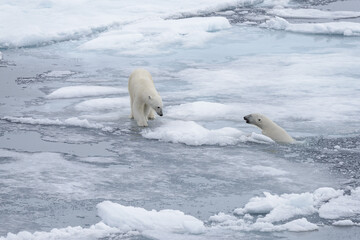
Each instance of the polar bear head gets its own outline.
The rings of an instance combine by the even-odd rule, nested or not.
[[[269,137],[273,140],[277,142],[284,143],[294,143],[295,141],[286,131],[264,115],[256,113],[255,113],[247,115],[243,117],[247,124],[252,124],[262,129],[262,134]]]
[[[260,128],[261,129],[263,129],[269,122],[269,121],[273,122],[265,116],[261,114],[257,113],[253,113],[243,117],[247,124],[252,124]]]
[[[152,96],[149,95],[148,97],[147,104],[151,106],[151,108],[153,108],[159,116],[163,116],[163,106],[162,99],[160,95],[156,95]]]

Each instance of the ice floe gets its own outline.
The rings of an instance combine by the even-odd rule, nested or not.
[[[232,118],[235,115],[240,113],[236,111],[236,104],[226,105],[226,104],[211,102],[200,101],[196,102],[186,103],[180,105],[170,106],[167,109],[166,116],[173,118],[187,120],[207,120],[212,121],[219,118],[222,119]],[[241,117],[237,116],[237,119],[241,119]]]
[[[275,8],[267,11],[268,14],[275,15],[279,17],[286,18],[293,18],[314,19],[334,19],[355,18],[360,17],[360,12],[348,11],[325,11],[317,9],[302,9],[282,8]]]
[[[37,119],[29,117],[15,117],[5,116],[0,119],[5,120],[14,123],[26,124],[35,125],[54,125],[58,126],[77,127],[97,129],[100,129],[104,131],[112,131],[112,127],[107,127],[99,123],[92,123],[90,122],[86,119],[80,119],[76,117],[74,117],[68,118],[64,120],[43,118]]]
[[[76,98],[92,96],[107,95],[124,93],[127,92],[127,89],[117,88],[113,87],[99,86],[88,86],[85,85],[81,86],[75,86],[63,87],[54,91],[46,96],[50,99],[65,98]]]
[[[248,141],[268,143],[274,143],[271,139],[265,136],[258,134],[254,133],[250,134],[246,134],[238,129],[227,127],[219,129],[208,129],[193,121],[185,121],[178,120],[174,121],[169,121],[162,124],[161,126],[154,129],[146,129],[141,132],[142,136],[149,139],[154,139],[168,142],[179,143],[183,143],[187,145],[197,146],[202,145],[218,145],[222,146],[231,145],[235,145],[239,143]]]
[[[338,22],[316,23],[290,23],[284,19],[279,17],[275,17],[275,18],[268,20],[264,23],[259,26],[272,29],[279,30],[283,30],[291,32],[299,33],[316,34],[341,35],[346,36],[360,36],[360,23],[348,22]]]
[[[222,17],[210,17],[206,18],[202,18],[190,18],[175,20],[165,20],[160,18],[131,24],[125,26],[119,30],[115,30],[104,33],[94,39],[83,44],[78,48],[85,50],[111,50],[119,53],[132,55],[141,54],[155,54],[164,51],[168,51],[173,47],[167,47],[180,45],[183,47],[198,47],[202,45],[217,34],[215,32],[225,29],[230,28],[230,24],[226,18]]]
[[[247,6],[260,3],[263,0],[204,0],[198,1],[184,0],[180,5],[176,2],[172,1],[156,0],[150,3],[144,0],[140,0],[133,3],[106,0],[101,2],[96,2],[88,0],[58,1],[46,1],[37,0],[16,5],[11,2],[0,4],[0,22],[4,22],[8,23],[0,26],[0,30],[2,34],[0,37],[0,48],[31,46],[40,46],[61,41],[67,41],[80,39],[86,37],[95,36],[100,33],[116,28],[120,28],[133,23],[143,23],[148,26],[146,23],[151,23],[153,18],[160,18],[165,19],[176,16],[187,16],[202,13],[217,11],[246,4]],[[166,33],[163,37],[168,37]]]
[[[75,109],[79,111],[90,111],[113,110],[118,110],[126,108],[130,108],[130,102],[129,97],[121,97],[119,98],[102,98],[87,100],[75,105]]]

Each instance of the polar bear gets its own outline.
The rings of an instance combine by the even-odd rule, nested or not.
[[[262,129],[262,134],[269,137],[273,140],[280,143],[294,143],[295,141],[286,131],[264,115],[256,113],[254,113],[243,117],[247,124],[252,124]]]
[[[155,88],[151,75],[147,70],[143,69],[137,69],[132,72],[129,78],[128,85],[128,89],[130,97],[131,113],[130,118],[134,118],[137,122],[138,126],[144,127],[148,126],[147,119],[155,119],[155,111],[159,116],[163,116],[163,105],[161,97]]]

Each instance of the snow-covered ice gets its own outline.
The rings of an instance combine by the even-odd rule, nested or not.
[[[92,112],[95,110],[113,110],[128,109],[130,108],[129,104],[129,100],[130,101],[128,97],[124,97],[122,98],[101,98],[88,100],[81,102],[75,106],[75,109],[79,111],[85,111]]]
[[[189,145],[197,146],[204,145],[218,145],[222,146],[231,145],[235,145],[239,143],[248,141],[268,143],[273,143],[273,140],[265,136],[261,135],[255,133],[249,134],[244,133],[240,130],[228,127],[219,129],[207,129],[193,121],[184,121],[179,120],[175,121],[171,121],[165,123],[159,127],[152,130],[148,130],[146,129],[142,131],[142,136],[150,139],[154,139],[176,143],[183,143]]]
[[[102,86],[86,86],[82,85],[80,86],[74,86],[64,87],[56,90],[47,95],[47,98],[51,99],[64,98],[89,97],[88,96],[110,95],[112,95],[127,92],[127,89],[123,89],[119,88]]]
[[[151,230],[180,233],[202,234],[205,229],[203,222],[191,216],[187,215],[180,211],[171,210],[167,210],[155,211],[157,210],[148,211],[142,208],[129,207],[107,201],[105,201],[97,205],[99,217],[100,216],[103,222],[110,226],[119,228],[125,231],[137,230],[141,232]]]
[[[120,30],[109,31],[100,35],[100,36],[83,44],[78,48],[85,50],[91,50],[110,51],[115,49],[120,54],[132,55],[136,54],[140,55],[153,54],[158,54],[163,53],[163,51],[167,52],[175,46],[180,45],[180,47],[200,47],[204,45],[206,41],[210,40],[212,37],[217,36],[216,32],[221,30],[230,28],[230,25],[227,19],[223,17],[212,17],[210,18],[197,18],[173,20],[155,19],[149,19],[148,21],[126,25]]]

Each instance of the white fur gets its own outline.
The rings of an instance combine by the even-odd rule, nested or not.
[[[262,129],[262,134],[269,137],[273,140],[277,142],[284,143],[294,143],[295,141],[286,131],[271,120],[262,114],[261,114],[256,113],[245,116],[244,119],[245,119],[247,123],[252,124]]]
[[[143,127],[148,126],[147,119],[155,119],[155,111],[158,115],[162,116],[162,110],[163,106],[162,99],[155,87],[151,75],[147,70],[143,69],[137,69],[132,72],[129,78],[128,87],[130,97],[131,113],[130,117],[135,119],[138,125]]]

